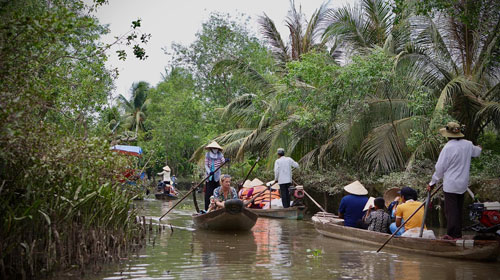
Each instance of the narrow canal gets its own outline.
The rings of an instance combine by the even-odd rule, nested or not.
[[[311,222],[307,220],[301,221],[260,218],[250,233],[221,233],[193,230],[191,215],[195,211],[191,201],[185,201],[163,219],[162,223],[174,225],[173,232],[169,229],[159,234],[154,233],[150,237],[146,247],[137,254],[117,265],[104,265],[100,274],[89,274],[81,279],[269,279],[441,279],[500,279],[500,262],[487,263],[462,261],[416,255],[394,251],[375,252],[377,248],[337,240],[321,236],[315,230]],[[136,203],[148,221],[151,217],[154,223],[173,203],[148,199]]]

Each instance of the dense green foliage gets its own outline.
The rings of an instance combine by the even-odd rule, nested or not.
[[[112,154],[109,150],[109,142],[98,134],[94,124],[107,101],[114,73],[105,68],[107,46],[98,43],[99,37],[108,31],[87,13],[88,9],[79,1],[26,1],[2,1],[0,11],[0,157],[0,247],[0,278],[34,278],[57,269],[72,267],[84,268],[91,262],[109,261],[124,255],[133,243],[137,243],[142,234],[134,223],[136,212],[130,209],[132,196],[122,190],[118,182],[120,171],[128,166],[128,159]]]

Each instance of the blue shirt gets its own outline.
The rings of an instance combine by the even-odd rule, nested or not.
[[[364,196],[350,194],[342,198],[339,208],[339,213],[342,213],[344,216],[344,226],[355,227],[358,220],[362,219],[364,213],[363,212],[364,207],[368,200],[368,197]]]

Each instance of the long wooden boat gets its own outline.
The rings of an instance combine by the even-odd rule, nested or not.
[[[167,194],[162,192],[160,193],[155,193],[155,198],[159,200],[165,200],[169,201],[170,200],[174,200],[178,199],[178,196],[170,194]]]
[[[257,209],[249,208],[250,211],[256,214],[260,217],[276,218],[281,219],[287,219],[302,220],[304,216],[304,214],[307,208],[304,206],[295,206],[297,207],[281,208],[261,209]]]
[[[225,201],[225,208],[220,209],[203,214],[193,214],[192,216],[195,227],[200,229],[224,231],[246,231],[251,229],[255,224],[259,216],[245,208],[242,201],[236,199]]]
[[[500,242],[493,240],[477,240],[467,239],[454,241],[450,240],[435,240],[418,238],[402,237],[393,237],[385,247],[401,250],[413,253],[449,258],[488,261],[496,261],[500,250]],[[383,233],[343,226],[343,219],[339,219],[331,214],[325,213],[318,213],[313,216],[312,220],[316,229],[320,234],[337,239],[343,240],[380,247],[391,235]]]

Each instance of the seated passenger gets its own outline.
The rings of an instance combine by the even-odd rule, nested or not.
[[[417,201],[417,192],[413,189],[409,187],[403,187],[400,192],[402,204],[397,206],[396,211],[396,222],[391,224],[390,229],[393,234],[401,224],[409,218],[422,203]],[[406,231],[413,228],[419,228],[421,227],[424,214],[424,208],[422,207],[409,221],[405,223],[404,229],[399,230],[396,236],[402,235]]]
[[[231,182],[231,176],[226,174],[225,174],[221,176],[220,182],[221,186],[216,188],[214,192],[215,203],[218,209],[223,208],[224,208],[224,203],[226,200],[233,199],[238,199],[238,196],[236,190],[232,187],[230,186]]]
[[[362,221],[363,215],[363,211],[364,207],[368,200],[367,196],[368,192],[364,186],[358,181],[356,181],[344,187],[344,190],[349,194],[343,197],[340,204],[339,209],[339,217],[344,219],[344,226],[361,228],[360,225]]]
[[[363,219],[366,224],[368,224],[368,230],[380,232],[385,233],[390,233],[389,227],[391,223],[391,219],[389,214],[385,212],[384,207],[385,209],[385,200],[381,197],[377,197],[374,202],[374,207],[370,207],[367,212]]]

